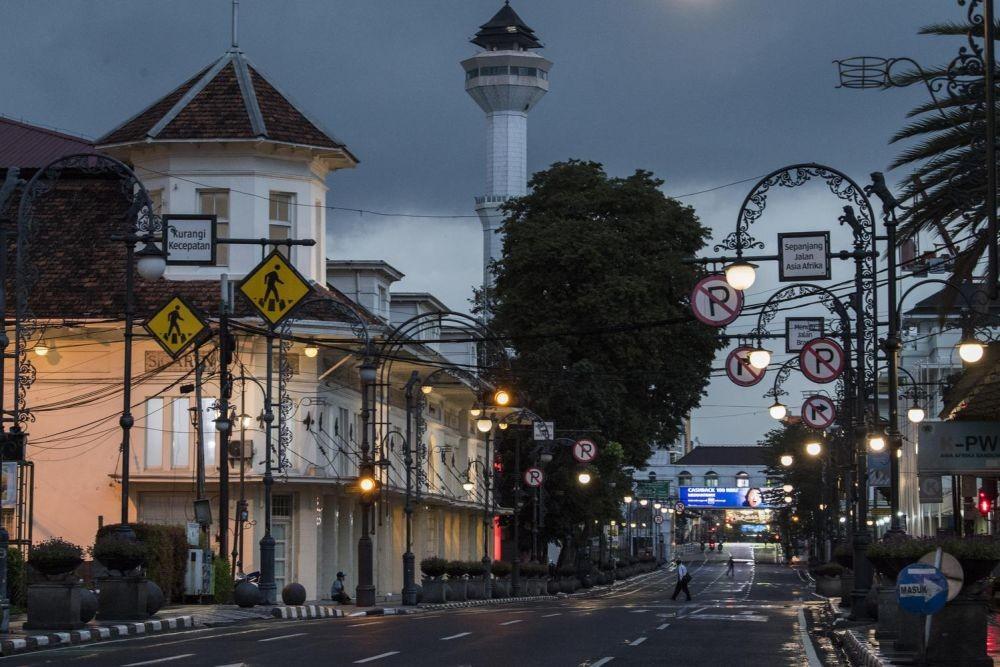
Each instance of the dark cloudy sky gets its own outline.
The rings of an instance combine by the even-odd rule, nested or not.
[[[917,28],[930,22],[961,19],[963,11],[952,1],[934,0],[515,0],[514,7],[547,46],[542,53],[554,62],[550,93],[531,114],[529,125],[529,171],[571,157],[602,161],[613,175],[645,167],[664,179],[667,194],[684,194],[759,175],[789,162],[814,161],[836,166],[866,183],[869,171],[885,168],[896,151],[886,141],[924,92],[915,90],[881,92],[838,90],[834,59],[852,55],[909,55],[932,64],[952,55],[958,43],[917,36]],[[331,177],[330,205],[465,218],[425,219],[335,213],[329,233],[334,258],[386,259],[408,275],[399,289],[432,291],[453,308],[461,309],[481,275],[481,231],[472,206],[484,183],[484,118],[464,90],[460,60],[474,52],[467,39],[502,5],[500,0],[241,0],[240,43],[253,62],[360,156],[359,168]],[[5,0],[0,6],[0,42],[5,46],[0,75],[0,113],[94,137],[108,130],[213,61],[229,46],[229,0]],[[740,391],[716,381],[694,431],[705,443],[750,440],[770,424],[761,408],[764,385]],[[818,190],[807,189],[770,208],[767,230],[828,228],[838,208]],[[731,228],[749,183],[685,198],[721,239]],[[752,292],[770,290],[766,273]]]

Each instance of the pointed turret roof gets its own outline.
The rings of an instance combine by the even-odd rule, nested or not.
[[[514,10],[510,7],[509,2],[505,2],[504,6],[486,23],[482,25],[471,42],[487,50],[503,50],[512,49],[515,45],[523,49],[541,48],[542,44],[538,41],[533,29],[526,25]]]
[[[190,141],[225,141],[260,140],[294,145],[342,154],[343,160],[352,164],[358,162],[344,144],[309,117],[275,86],[235,47],[175,89],[98,140],[98,148],[140,143],[160,143]]]

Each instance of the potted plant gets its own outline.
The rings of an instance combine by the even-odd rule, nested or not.
[[[579,584],[576,571],[576,566],[572,564],[563,564],[558,570],[560,577],[560,591],[566,593],[571,593],[575,591]]]
[[[464,561],[458,560],[452,560],[447,562],[446,573],[448,577],[447,584],[447,599],[454,601],[465,601],[468,599],[467,590],[467,582],[465,577],[468,572],[468,566]]]
[[[527,596],[538,596],[545,593],[545,583],[543,578],[545,569],[539,564],[535,562],[529,562],[521,565],[521,571],[524,578],[524,584],[521,588]]]
[[[487,597],[486,592],[486,583],[483,575],[487,571],[484,563],[480,560],[472,560],[465,563],[466,571],[468,575],[467,588],[467,595],[468,599],[484,599]]]
[[[111,571],[117,571],[120,576],[124,576],[129,572],[145,564],[147,556],[147,550],[144,544],[136,540],[126,539],[113,534],[99,539],[91,549],[91,553],[93,557]]]
[[[52,538],[38,544],[31,549],[28,560],[29,565],[41,574],[48,577],[67,574],[76,569],[83,561],[84,552],[82,547],[59,538]]]
[[[842,566],[837,563],[832,562],[819,565],[811,569],[811,573],[815,580],[816,586],[816,593],[823,596],[832,597],[840,594],[840,584],[839,579],[844,570]]]
[[[511,571],[511,564],[506,562],[497,560],[492,562],[491,569],[494,579],[492,583],[492,598],[499,598],[509,597],[510,593],[509,588],[510,583],[508,577]]]
[[[37,580],[29,581],[27,588],[27,620],[24,627],[28,629],[48,629],[64,631],[80,628],[84,625],[83,590],[70,574],[82,561],[83,549],[79,546],[58,538],[53,538],[40,543],[31,550],[28,561],[29,566],[42,576]]]
[[[447,588],[442,577],[447,573],[448,561],[438,557],[430,557],[422,560],[420,564],[421,571],[424,576],[422,584],[423,600],[430,603],[442,603],[447,601]]]

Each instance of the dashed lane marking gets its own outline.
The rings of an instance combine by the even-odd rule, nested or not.
[[[629,646],[637,646],[641,644],[647,640],[647,637],[643,636],[638,638],[633,641],[628,643]]]
[[[524,620],[522,619],[514,619],[516,620],[512,620],[505,622],[499,624],[499,625],[504,626],[506,626],[522,622]]]
[[[671,624],[667,623],[664,623],[656,627],[657,630],[663,630],[667,628]]]
[[[184,654],[139,662],[129,663],[122,667],[138,667],[144,665],[149,665],[179,660],[196,655],[192,653]]]
[[[368,622],[364,623],[358,623],[345,626],[349,628],[358,627],[362,627],[366,626],[379,624],[379,622]]]
[[[456,634],[440,638],[441,641],[448,641],[467,636],[471,634],[471,632],[464,632]]]
[[[367,658],[361,659],[354,661],[354,664],[362,664],[375,661],[384,658],[399,654],[399,651],[390,651],[384,653],[373,656]]]
[[[558,613],[554,613],[543,615],[542,614],[541,618],[547,618],[561,615],[561,612],[556,612]]]
[[[296,637],[305,635],[308,633],[302,632],[297,633],[267,638],[258,640],[259,643],[275,641]]]
[[[647,609],[633,609],[635,610],[630,610],[630,613],[646,613],[651,610]]]
[[[605,657],[591,664],[590,667],[601,667],[614,659],[613,655],[608,657]]]

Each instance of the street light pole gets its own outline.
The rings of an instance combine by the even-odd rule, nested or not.
[[[412,519],[413,511],[412,484],[413,451],[412,428],[412,415],[414,408],[414,388],[419,382],[419,374],[414,370],[405,386],[406,427],[404,458],[406,492],[404,509],[405,519],[405,552],[403,556],[403,576],[402,605],[417,605],[417,587],[415,583],[415,558],[412,552]]]
[[[357,604],[358,608],[374,606],[375,601],[374,571],[373,560],[373,545],[371,537],[371,516],[374,502],[372,494],[366,493],[362,495],[362,516],[361,535],[357,544],[358,564],[358,583],[356,589]],[[373,390],[377,372],[375,362],[367,355],[360,368],[360,374],[362,398],[362,437],[360,446],[361,464],[359,468],[359,477],[363,479],[369,476],[374,480],[374,467],[371,457],[371,443],[369,429],[373,426],[371,398],[370,394]]]
[[[520,503],[521,489],[520,444],[518,439],[514,437],[514,458],[513,513],[513,552],[511,562],[511,597],[518,597],[520,593],[520,561],[521,557],[520,544]]]
[[[275,541],[271,533],[272,523],[272,489],[273,485],[272,462],[272,424],[274,420],[272,387],[273,369],[273,346],[275,334],[273,325],[269,325],[266,336],[266,375],[264,397],[265,465],[263,480],[264,492],[264,511],[265,517],[264,534],[259,543],[261,559],[259,588],[264,605],[272,605],[276,603],[275,561]]]

